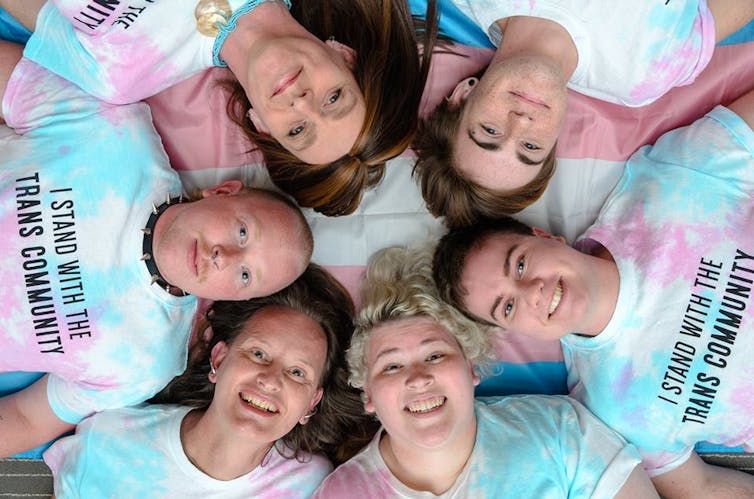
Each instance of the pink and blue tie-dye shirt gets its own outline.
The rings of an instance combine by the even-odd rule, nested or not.
[[[580,93],[606,101],[633,107],[643,106],[656,100],[674,87],[690,84],[707,65],[714,49],[715,37],[713,20],[704,0],[450,0],[465,14],[487,32],[492,44],[499,45],[503,36],[495,21],[514,16],[527,16],[543,18],[558,23],[571,35],[578,52],[578,64],[567,86]]]
[[[642,148],[629,159],[623,178],[608,199],[595,225],[585,233],[584,246],[596,240],[608,249],[616,261],[620,276],[620,289],[616,309],[606,330],[592,338],[569,335],[562,340],[571,394],[638,448],[651,475],[666,473],[686,461],[695,443],[704,440],[728,446],[744,445],[749,451],[754,450],[754,309],[751,295],[754,279],[754,133],[740,117],[724,107],[718,107],[692,125],[665,134],[655,145]]]
[[[51,373],[48,384],[48,401],[58,418],[73,424],[94,411],[135,404],[149,398],[185,368],[188,341],[197,301],[192,297],[174,297],[150,283],[150,275],[141,260],[143,232],[153,202],[160,204],[167,193],[179,194],[182,188],[177,175],[170,167],[146,103],[115,107],[99,102],[81,90],[24,58],[12,73],[2,106],[7,123],[16,131],[0,126],[0,246],[4,260],[0,268],[2,314],[0,321],[0,371],[35,371]]]
[[[563,396],[521,395],[476,399],[477,434],[475,446],[463,470],[451,488],[439,497],[448,498],[528,498],[549,499],[614,497],[639,462],[636,450],[598,420],[578,402]],[[390,472],[379,451],[382,429],[364,450],[336,469],[322,484],[313,497],[324,499],[367,498],[372,499],[438,497],[428,492],[419,492],[404,485]]]
[[[24,56],[79,86],[87,92],[106,102],[121,104],[136,102],[151,96],[213,65],[225,66],[218,54],[225,36],[234,29],[237,18],[262,3],[275,0],[228,0],[234,13],[227,26],[217,38],[203,35],[198,31],[194,11],[197,1],[173,0],[114,0],[106,2],[96,2],[89,0],[51,0],[40,10],[35,31],[27,43]],[[290,6],[288,0],[279,0]]]
[[[245,475],[226,481],[214,479],[195,467],[186,456],[180,440],[180,424],[190,408],[170,405],[146,405],[137,407],[102,412],[84,420],[78,427],[75,435],[62,438],[44,453],[44,460],[53,472],[56,497],[106,498],[179,498],[183,499],[232,498],[285,499],[308,498],[333,467],[328,460],[320,455],[307,456],[303,461],[283,457],[275,447],[269,452],[264,463]],[[285,445],[278,441],[277,446]]]

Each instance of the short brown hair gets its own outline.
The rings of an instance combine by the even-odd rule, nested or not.
[[[537,176],[527,184],[512,191],[498,191],[483,187],[465,178],[459,171],[454,163],[454,139],[457,133],[465,101],[455,104],[446,99],[436,109],[431,115],[423,120],[420,124],[412,146],[418,156],[413,172],[419,183],[428,209],[435,217],[445,216],[445,222],[448,227],[457,227],[470,225],[481,219],[516,213],[535,201],[541,196],[554,172],[556,144],[547,155]]]
[[[498,234],[510,234],[533,235],[531,227],[511,217],[504,216],[493,219],[484,219],[473,225],[452,229],[443,236],[435,248],[432,267],[432,273],[442,299],[463,312],[466,316],[479,323],[495,326],[489,322],[471,313],[465,305],[463,299],[467,295],[467,291],[461,284],[462,276],[466,260],[470,252],[484,244],[489,237]]]

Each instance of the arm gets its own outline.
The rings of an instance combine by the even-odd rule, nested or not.
[[[30,31],[34,31],[36,22],[37,14],[46,0],[0,0],[0,6],[5,10],[15,19]]]
[[[8,81],[13,70],[21,58],[23,50],[23,46],[11,42],[0,40],[0,102],[1,104],[7,85]],[[4,119],[2,111],[2,106],[0,106],[0,123],[4,123]]]
[[[16,393],[0,398],[0,457],[6,457],[32,448],[48,441],[74,428],[74,426],[59,419],[53,412],[48,402],[47,395],[47,386],[48,374],[32,385]]]
[[[634,469],[614,498],[617,499],[652,498],[659,498],[658,494],[650,479],[640,463]]]
[[[750,128],[754,129],[754,88],[737,99],[727,106],[729,109],[737,114],[745,121],[746,121]]]
[[[657,489],[664,498],[671,499],[675,498],[684,499],[713,499],[718,498],[723,499],[749,498],[754,497],[754,477],[743,472],[707,464],[693,451],[690,457],[684,464],[673,470],[655,477],[652,480]]]
[[[749,22],[754,16],[754,0],[707,0],[707,4],[714,20],[715,30],[715,42],[719,42],[737,31]]]

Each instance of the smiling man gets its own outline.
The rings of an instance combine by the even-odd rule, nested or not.
[[[754,90],[727,107],[719,106],[691,126],[668,132],[653,145],[642,148],[629,159],[623,177],[606,202],[595,224],[570,248],[563,239],[505,217],[448,233],[436,250],[434,273],[445,298],[478,320],[538,338],[561,339],[571,394],[640,449],[646,467],[662,496],[671,497],[737,497],[752,497],[754,481],[750,476],[704,464],[692,450],[695,443],[702,440],[754,449],[754,428],[751,417],[754,384],[750,362],[754,349],[754,305],[751,300],[754,270]]]

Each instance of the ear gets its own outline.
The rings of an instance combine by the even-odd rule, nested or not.
[[[242,191],[244,187],[243,183],[239,180],[229,180],[213,187],[202,190],[202,197],[205,198],[218,195],[223,196],[235,195]]]
[[[364,403],[364,407],[366,412],[371,414],[375,414],[376,410],[372,401],[371,392],[368,386],[364,385],[363,389],[366,396],[366,400]]]
[[[212,363],[216,370],[219,370],[220,366],[223,362],[227,355],[229,350],[228,345],[224,341],[220,341],[214,345],[210,354],[210,358]]]
[[[475,87],[479,80],[475,77],[471,77],[463,80],[456,85],[454,89],[450,95],[447,99],[450,103],[457,105],[461,104],[462,102],[466,100]]]
[[[355,50],[350,47],[339,42],[333,39],[331,39],[324,42],[330,48],[334,50],[343,60],[348,68],[353,71],[355,67],[356,59],[357,54]]]
[[[317,390],[309,405],[307,413],[311,413],[316,407],[319,402],[320,402],[323,395],[323,388],[319,387]],[[302,416],[299,420],[299,424],[304,425],[309,422],[309,418]]]
[[[553,239],[558,241],[562,243],[566,243],[565,237],[561,236],[555,236],[544,230],[538,227],[532,227],[532,232],[534,236],[543,238],[548,239]]]
[[[257,131],[257,132],[270,135],[269,129],[264,122],[258,115],[253,108],[250,108],[247,113],[248,118],[252,123]]]

